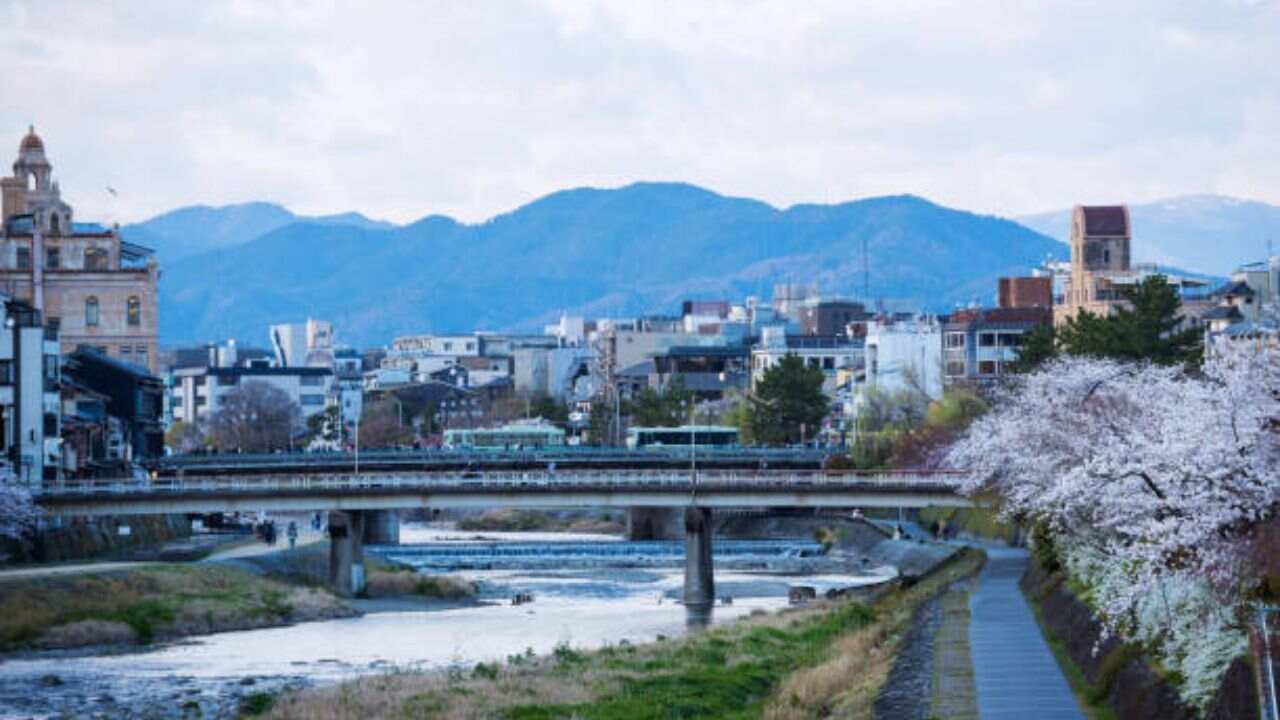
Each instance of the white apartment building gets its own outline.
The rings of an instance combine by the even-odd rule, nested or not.
[[[282,367],[331,366],[334,360],[332,323],[308,318],[304,323],[270,325],[269,336],[277,365]]]
[[[920,389],[933,400],[940,397],[943,391],[942,327],[935,317],[918,317],[906,322],[892,322],[878,321],[868,325],[865,343],[865,385],[891,393],[910,387]]]
[[[60,372],[60,347],[56,332],[46,331],[40,312],[24,302],[0,298],[0,397],[0,446],[4,450],[0,462],[20,483],[39,487],[45,480],[55,478],[61,453],[59,376]]]
[[[861,340],[841,337],[796,335],[788,334],[786,326],[778,325],[764,328],[760,342],[751,351],[752,386],[761,379],[765,372],[789,356],[799,357],[810,367],[821,369],[826,377],[823,389],[828,396],[835,396],[838,372],[842,370],[848,371],[863,367],[864,349]]]
[[[260,381],[281,389],[300,406],[303,419],[323,411],[334,382],[334,373],[330,367],[275,367],[259,361],[246,366],[230,366],[181,368],[174,371],[173,406],[174,419],[186,422],[206,422],[218,411],[226,394],[249,382]]]

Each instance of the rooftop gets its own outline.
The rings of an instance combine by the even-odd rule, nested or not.
[[[1125,206],[1081,206],[1084,218],[1084,234],[1091,236],[1122,236],[1129,235],[1129,230],[1127,212]]]

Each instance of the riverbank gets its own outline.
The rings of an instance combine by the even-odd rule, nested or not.
[[[130,569],[13,579],[0,582],[0,652],[82,649],[122,649],[204,634],[278,626],[292,623],[354,616],[359,611],[330,594],[312,587],[300,587],[257,576],[240,569],[214,564],[172,564],[158,563]]]
[[[366,612],[430,611],[475,605],[475,584],[449,576],[422,576],[405,567],[374,557],[367,559],[368,585],[363,597],[344,601],[324,588],[328,569],[327,547],[318,543],[291,550],[284,549],[195,563],[131,563],[42,568],[29,566],[0,578],[0,655],[29,654],[42,651],[119,652],[200,635],[292,625],[297,623],[354,617]]]
[[[532,532],[530,531],[620,535],[626,531],[625,517],[619,512],[559,511],[554,512],[505,508],[462,517],[455,523],[458,530],[469,531]]]
[[[866,716],[884,685],[916,607],[951,584],[978,571],[983,561],[981,552],[966,549],[911,584],[893,583],[872,592],[866,600],[838,599],[773,614],[763,613],[691,636],[643,644],[621,644],[584,652],[563,644],[547,656],[511,655],[502,663],[479,663],[464,670],[457,667],[445,672],[398,672],[284,694],[269,713],[274,718],[369,718],[394,717],[485,718],[624,718],[641,716],[806,718],[821,715]]]

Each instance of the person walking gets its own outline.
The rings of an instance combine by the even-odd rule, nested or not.
[[[298,536],[298,527],[296,521],[290,521],[287,527],[287,536],[290,550],[296,549],[295,548]]]

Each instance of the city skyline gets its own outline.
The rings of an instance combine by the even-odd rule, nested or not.
[[[58,174],[81,218],[129,223],[184,205],[267,200],[310,215],[357,210],[371,217],[406,223],[432,212],[478,222],[561,188],[615,187],[639,180],[683,180],[729,195],[759,198],[777,207],[910,192],[953,207],[1011,216],[1087,203],[1144,201],[1208,192],[1273,202],[1280,194],[1280,178],[1268,172],[1280,155],[1270,130],[1280,118],[1279,52],[1269,40],[1280,26],[1276,3],[1222,2],[1172,8],[1160,4],[1058,8],[813,6],[701,4],[688,8],[632,4],[521,3],[476,7],[279,8],[217,3],[197,8],[139,4],[120,9],[15,2],[0,12],[12,89],[0,99],[0,123],[16,137],[32,123],[50,145]]]

